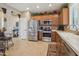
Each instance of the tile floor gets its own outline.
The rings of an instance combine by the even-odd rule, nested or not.
[[[42,41],[35,42],[31,41],[23,40],[17,38],[13,39],[14,41],[14,46],[8,49],[10,50],[6,51],[6,55],[9,56],[46,56],[47,55],[48,45],[50,43],[46,42],[40,42]]]

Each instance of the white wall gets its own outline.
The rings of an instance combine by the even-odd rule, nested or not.
[[[11,32],[13,28],[14,27],[17,20],[18,19],[17,16],[13,16],[11,13],[11,11],[13,11],[17,14],[20,13],[20,12],[4,4],[1,4],[0,2],[0,7],[3,7],[7,9],[7,13],[5,15],[6,19],[7,17],[7,22],[6,27],[9,33],[10,32]]]
[[[72,11],[72,4],[69,4],[69,25],[72,25],[72,16],[73,18]]]
[[[7,18],[6,26],[7,32],[12,33],[13,27],[15,27],[15,24],[19,19],[19,38],[26,39],[28,39],[28,21],[30,20],[31,16],[32,15],[28,12],[27,11],[22,13],[19,12],[13,8],[10,7],[4,4],[0,4],[0,7],[3,7],[7,9],[7,13],[3,16]],[[13,15],[12,16],[11,11],[13,11],[17,14],[20,13],[22,15],[20,19],[17,17],[19,16]]]
[[[78,16],[78,20],[77,21],[79,26],[79,4],[78,2],[77,8],[78,14],[77,12]]]
[[[2,9],[0,7],[0,30],[3,26],[3,17],[4,15]]]
[[[31,18],[31,13],[28,11],[24,12],[23,11],[21,18],[20,17],[19,28],[19,38],[28,40],[28,23]]]

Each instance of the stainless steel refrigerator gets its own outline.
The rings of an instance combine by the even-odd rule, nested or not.
[[[28,39],[32,41],[37,41],[38,39],[38,21],[36,20],[30,20],[28,26]]]

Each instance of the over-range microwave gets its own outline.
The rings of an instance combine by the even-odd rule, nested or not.
[[[52,25],[52,20],[42,20],[44,21],[40,21],[40,25],[44,25],[48,26]]]

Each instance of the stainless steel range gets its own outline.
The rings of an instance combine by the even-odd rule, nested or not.
[[[43,20],[45,21],[40,21],[40,29],[41,29],[43,33],[42,40],[45,41],[51,41],[51,35],[52,25],[52,21],[50,20]]]

